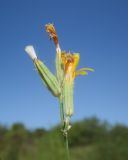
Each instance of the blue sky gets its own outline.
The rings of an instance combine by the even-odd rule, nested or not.
[[[85,67],[91,67],[95,69],[95,72],[83,77],[78,77],[75,82],[75,91],[74,100],[75,114],[72,119],[73,121],[89,117],[96,116],[102,120],[106,120],[112,123],[123,123],[128,124],[128,43],[128,0],[67,0],[63,1],[57,0],[52,1],[38,0],[16,1],[18,0],[6,1],[1,0],[0,5],[0,75],[0,123],[8,126],[16,122],[23,122],[28,128],[44,127],[48,128],[59,123],[60,119],[59,112],[59,105],[57,99],[50,94],[42,84],[40,78],[35,70],[31,60],[24,51],[25,46],[31,44],[34,46],[41,60],[55,73],[54,61],[55,57],[55,46],[49,39],[44,29],[45,24],[50,22],[54,24],[58,33],[61,47],[63,50],[80,53],[81,57],[80,63],[78,68]]]

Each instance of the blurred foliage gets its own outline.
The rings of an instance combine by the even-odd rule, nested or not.
[[[69,133],[69,144],[70,148],[71,160],[124,160],[128,160],[128,127],[122,124],[117,124],[113,126],[106,122],[102,122],[96,118],[91,118],[89,119],[85,119],[81,121],[74,123],[72,128]],[[33,130],[28,130],[22,123],[18,123],[13,125],[9,129],[5,126],[0,125],[0,160],[66,160],[66,155],[65,144],[64,139],[60,130],[60,126],[57,126],[48,130],[41,128]]]

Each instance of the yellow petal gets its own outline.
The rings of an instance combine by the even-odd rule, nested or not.
[[[73,56],[74,62],[74,67],[76,68],[78,65],[80,58],[79,54],[77,53],[76,52]]]
[[[75,76],[82,75],[87,75],[89,73],[85,71],[95,71],[91,68],[82,68],[80,69],[75,72]]]
[[[92,71],[93,73],[94,69],[90,68],[82,68],[77,71]]]
[[[82,75],[87,75],[89,73],[85,71],[76,71],[75,76]]]

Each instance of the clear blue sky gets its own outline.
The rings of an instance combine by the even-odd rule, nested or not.
[[[53,72],[55,72],[54,66],[55,52],[55,48],[53,42],[50,41],[44,29],[44,25],[50,22],[54,22],[60,40],[61,48],[67,51],[78,52],[80,53],[81,57],[80,63],[78,68],[85,67],[91,67],[95,69],[95,72],[85,77],[77,77],[75,84],[75,98],[74,102],[75,110],[75,114],[72,119],[73,121],[88,117],[97,116],[102,120],[106,120],[112,123],[118,122],[128,124],[128,0],[56,0],[52,1],[38,0],[16,0],[8,1],[1,0],[0,3],[0,123],[7,125],[10,125],[16,122],[23,122],[28,128],[45,127],[49,128],[59,123],[60,119],[59,114],[59,107],[57,99],[50,94],[42,84],[40,78],[34,69],[33,63],[24,51],[25,46],[29,44],[33,44],[38,54],[38,55]]]

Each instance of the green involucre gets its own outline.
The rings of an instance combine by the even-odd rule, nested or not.
[[[63,65],[61,57],[62,56],[58,54],[60,53],[56,53],[56,72],[57,78],[59,82],[60,86],[62,85],[64,77],[64,72]]]
[[[66,115],[70,117],[72,116],[74,112],[73,99],[74,85],[74,80],[69,82],[70,81],[66,81],[65,79],[63,86],[63,96],[64,100],[63,98],[64,104],[64,110]]]
[[[49,70],[43,62],[38,59],[35,59],[34,62],[35,66],[45,85],[54,96],[59,97],[61,92],[60,91],[60,86],[56,78]]]

